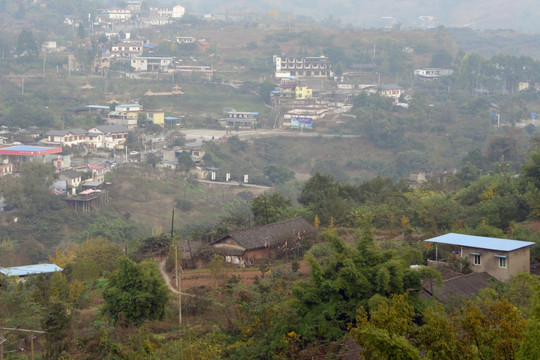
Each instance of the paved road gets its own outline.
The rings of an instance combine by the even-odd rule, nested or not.
[[[241,185],[246,187],[250,187],[264,189],[272,189],[272,187],[268,186],[259,185],[242,183],[234,181],[226,182],[215,181],[198,179],[196,181],[203,183],[213,184],[229,186],[239,186]]]
[[[211,129],[181,129],[182,133],[186,135],[186,139],[190,140],[194,139],[200,141],[204,141],[221,139],[230,136],[237,136],[241,138],[252,138],[276,136],[297,137],[307,137],[305,138],[313,137],[336,138],[361,138],[361,135],[350,135],[328,134],[322,134],[317,132],[307,131],[299,132],[301,131],[286,131],[279,129],[257,129],[253,131],[231,131]]]

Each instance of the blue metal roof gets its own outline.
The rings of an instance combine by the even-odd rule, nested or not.
[[[110,110],[110,107],[109,106],[93,105],[87,105],[86,108],[95,109],[101,109]]]
[[[460,234],[453,233],[449,233],[437,237],[425,240],[427,242],[463,246],[482,249],[500,251],[513,251],[525,247],[534,245],[536,243],[532,242],[503,239],[498,238],[484,237]]]
[[[52,148],[50,147],[42,147],[34,146],[22,145],[18,145],[16,146],[12,146],[5,148],[3,148],[3,150],[20,151],[42,151],[47,150]]]
[[[57,271],[61,271],[63,269],[54,264],[36,264],[34,265],[20,266],[16,267],[0,268],[0,273],[1,273],[7,276],[25,276],[35,274],[43,274],[52,273]]]

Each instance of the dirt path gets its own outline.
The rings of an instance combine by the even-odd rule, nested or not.
[[[178,294],[178,290],[174,287],[172,286],[170,277],[168,275],[165,268],[166,260],[165,258],[164,260],[158,263],[158,267],[161,274],[170,290],[175,294]]]

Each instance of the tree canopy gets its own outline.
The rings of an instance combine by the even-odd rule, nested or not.
[[[105,305],[103,309],[104,314],[109,315],[113,322],[123,321],[123,325],[136,324],[140,324],[147,320],[158,320],[163,318],[165,314],[165,308],[168,298],[168,290],[164,281],[159,272],[155,263],[151,261],[147,261],[137,264],[126,257],[120,257],[117,261],[117,268],[110,276],[103,292],[103,297],[105,301]]]

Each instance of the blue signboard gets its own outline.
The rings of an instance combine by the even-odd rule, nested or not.
[[[534,119],[536,118],[536,113],[535,112],[531,112],[531,118]]]
[[[296,128],[296,129],[300,128],[305,129],[313,129],[313,120],[312,118],[304,117],[292,117],[291,120],[291,128]]]

